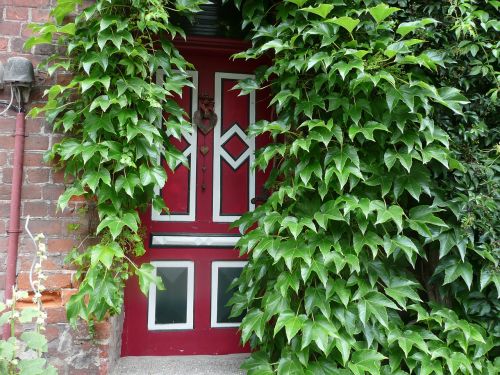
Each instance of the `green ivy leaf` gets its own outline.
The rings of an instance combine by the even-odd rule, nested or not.
[[[302,344],[301,348],[302,350],[310,345],[311,342],[314,341],[320,350],[326,355],[328,355],[329,347],[331,340],[339,338],[337,331],[333,323],[329,321],[323,317],[318,317],[315,321],[308,320],[303,324],[302,333]]]
[[[123,250],[117,242],[112,242],[108,244],[98,244],[94,246],[90,249],[91,259],[91,264],[95,266],[97,262],[101,262],[107,269],[111,268],[114,258],[123,258],[124,254]]]
[[[360,22],[358,19],[354,19],[350,17],[346,16],[342,16],[344,17],[333,18],[335,19],[328,20],[328,22],[331,22],[340,26],[347,30],[351,34],[354,29]]]
[[[115,215],[111,215],[106,217],[101,221],[96,230],[96,234],[99,234],[104,228],[108,228],[114,240],[120,235],[122,231],[125,226],[129,227],[132,231],[136,232],[138,229],[138,216],[131,213],[125,213],[121,218]]]
[[[302,11],[312,13],[318,15],[322,18],[324,19],[331,12],[333,8],[333,4],[321,4],[315,7],[310,7],[299,9]]]
[[[400,233],[403,229],[403,218],[404,212],[401,207],[396,205],[392,205],[387,209],[382,209],[378,210],[377,220],[376,220],[375,224],[381,224],[386,222],[390,220],[394,222],[397,226]]]
[[[148,263],[143,263],[140,267],[135,269],[135,274],[138,276],[140,288],[143,294],[147,296],[151,285],[155,285],[158,290],[164,290],[165,288],[162,280],[160,276],[156,276],[155,270],[154,266]]]
[[[388,17],[401,9],[394,7],[390,7],[386,4],[385,3],[381,3],[374,7],[368,8],[368,12],[370,13],[377,23],[381,23],[383,21]]]
[[[241,367],[242,369],[247,371],[248,375],[273,375],[275,371],[273,371],[270,363],[263,352],[258,352],[256,353],[252,353],[252,355],[244,361]]]
[[[448,284],[460,277],[464,280],[470,290],[472,284],[473,274],[473,270],[472,265],[468,262],[462,262],[458,261],[452,264],[451,264],[445,269],[445,273],[444,284]]]
[[[243,343],[247,343],[253,333],[260,339],[262,340],[265,329],[266,321],[263,311],[257,309],[253,309],[247,313],[243,319],[242,324],[242,336],[241,338]]]
[[[374,350],[365,349],[363,350],[358,350],[353,353],[350,361],[348,365],[349,369],[356,375],[363,375],[367,372],[373,375],[377,375],[381,373],[380,370],[382,360],[387,358]]]
[[[284,326],[288,342],[292,340],[302,328],[304,323],[308,318],[304,315],[297,315],[291,311],[284,311],[279,314],[274,330],[274,337]]]

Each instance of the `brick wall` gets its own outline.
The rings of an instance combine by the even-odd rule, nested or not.
[[[64,257],[71,248],[80,244],[88,235],[87,217],[82,211],[83,202],[74,202],[65,213],[56,212],[56,200],[65,188],[63,174],[44,164],[42,159],[44,152],[61,137],[52,134],[50,126],[41,119],[27,119],[21,211],[23,229],[26,216],[30,214],[30,229],[34,234],[41,233],[45,234],[49,253],[43,267],[48,277],[45,284],[48,289],[44,298],[48,316],[47,336],[49,341],[49,361],[58,368],[60,374],[105,374],[118,355],[120,344],[120,319],[97,324],[95,338],[89,337],[86,327],[83,323],[76,330],[72,330],[66,322],[65,313],[65,304],[75,290],[72,268],[64,264]],[[35,65],[55,49],[51,46],[39,46],[30,51],[23,51],[23,42],[32,34],[28,26],[31,22],[43,22],[48,20],[52,0],[0,0],[0,59],[4,64],[10,56],[23,56],[29,58]],[[14,139],[15,115],[11,110],[6,117],[0,116],[0,288],[4,289],[5,281],[7,238],[6,231],[8,227],[11,187]],[[19,248],[17,281],[19,289],[29,290],[29,278],[28,273],[34,254],[34,248],[27,235],[21,232]],[[44,74],[36,74],[36,85],[32,92],[31,106],[42,103],[42,94],[45,89],[55,82],[67,81],[67,74],[48,79]],[[10,99],[10,89],[0,90],[0,99]],[[5,108],[0,105],[0,112]]]

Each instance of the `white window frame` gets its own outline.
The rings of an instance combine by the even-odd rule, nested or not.
[[[153,208],[152,207],[151,216],[153,221],[168,222],[191,222],[195,221],[196,211],[196,191],[197,159],[197,130],[194,126],[191,132],[182,131],[182,134],[189,144],[182,154],[186,157],[190,156],[191,160],[189,172],[190,177],[189,196],[189,212],[186,214],[162,214]],[[193,115],[198,109],[198,71],[187,71],[187,74],[191,77],[194,88],[192,88],[191,99],[191,111]],[[158,70],[156,74],[156,81],[159,85],[163,83],[165,74],[163,70]],[[156,188],[155,192],[156,196],[160,194],[160,189]],[[160,121],[162,121],[162,117],[160,117]]]
[[[153,274],[156,278],[157,274],[157,268],[169,267],[170,268],[187,268],[188,271],[187,276],[187,300],[186,323],[155,324],[156,310],[156,295],[157,289],[155,284],[151,284],[149,291],[148,314],[148,330],[152,331],[159,330],[184,330],[193,329],[194,325],[194,321],[193,317],[194,313],[194,261],[152,261],[151,264],[154,268]]]
[[[215,72],[215,110],[218,120],[214,130],[213,173],[213,222],[232,222],[239,219],[241,216],[233,215],[221,215],[221,198],[220,194],[221,190],[220,184],[221,174],[221,158],[227,162],[234,168],[239,167],[245,160],[249,159],[249,195],[248,199],[249,205],[249,211],[255,210],[255,204],[251,202],[255,195],[255,171],[253,167],[255,156],[255,137],[250,137],[242,131],[236,124],[223,135],[221,122],[222,116],[221,100],[223,95],[222,88],[222,79],[240,80],[254,77],[253,75],[245,74]],[[248,148],[235,162],[221,146],[236,132],[243,141],[247,144]],[[255,90],[249,94],[249,126],[255,122],[256,114],[256,101]]]
[[[160,247],[230,247],[232,250],[241,237],[238,235],[214,236],[210,235],[202,236],[194,236],[188,235],[176,234],[174,235],[152,235],[151,243],[151,247],[157,248]]]
[[[211,328],[239,327],[241,323],[237,322],[229,322],[221,323],[217,322],[217,310],[218,288],[218,273],[220,268],[242,268],[249,262],[245,261],[212,261],[211,284]]]

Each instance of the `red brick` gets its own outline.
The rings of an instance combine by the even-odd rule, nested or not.
[[[43,119],[38,119],[40,118],[35,119],[31,118],[27,118],[26,121],[25,127],[26,129],[26,133],[31,135],[32,134],[41,133],[43,128],[43,123],[44,123]]]
[[[51,274],[47,275],[47,279],[44,282],[45,287],[49,290],[52,290],[64,288],[70,288],[72,285],[71,281],[72,277],[70,273],[59,273],[55,274]]]
[[[8,49],[8,45],[9,39],[4,37],[0,37],[0,51],[7,51]]]
[[[44,333],[44,335],[49,343],[55,340],[59,337],[60,333],[59,327],[56,325],[48,324]]]
[[[52,271],[56,271],[63,270],[63,267],[62,267],[60,258],[56,257],[53,257],[43,260],[42,264],[42,268],[45,270]]]
[[[1,201],[0,204],[0,217],[9,217],[10,213],[10,202],[8,201]]]
[[[13,149],[14,147],[14,138],[11,134],[10,136],[1,136],[0,139],[0,149]]]
[[[11,185],[5,184],[0,184],[0,199],[6,200],[11,198]]]
[[[1,233],[0,238],[0,252],[6,252],[7,248],[8,238],[6,235],[6,230],[8,226],[7,222],[4,222],[4,227]],[[0,285],[4,285],[5,284],[0,284]]]
[[[20,35],[21,25],[19,22],[7,21],[2,21],[4,22],[0,22],[0,35],[9,36],[16,36]]]
[[[9,136],[13,138],[13,135],[15,131],[15,126],[16,124],[15,119],[5,117],[1,116],[3,117],[0,117],[0,133],[4,134],[8,134]],[[10,90],[6,90],[4,89],[2,95],[3,93],[3,98],[7,100],[10,100]]]
[[[42,197],[42,190],[41,186],[31,184],[29,185],[23,185],[22,190],[22,199],[41,199]]]
[[[71,288],[73,289],[62,289],[61,292],[62,304],[64,307],[71,297],[73,295],[77,293],[77,289]]]
[[[33,102],[42,101],[46,100],[44,95],[45,91],[48,87],[44,86],[36,86],[38,87],[33,87],[30,93],[30,100]]]
[[[29,16],[29,10],[28,8],[16,7],[7,7],[6,10],[6,15],[5,19],[8,20],[28,20]]]
[[[26,170],[27,177],[27,181],[30,183],[36,183],[49,182],[50,169],[48,168],[40,168],[36,169]]]
[[[59,307],[55,308],[48,308],[46,309],[47,315],[47,322],[48,324],[59,323],[63,323],[67,322],[66,315],[66,311],[64,307]]]
[[[30,228],[33,233],[42,233],[45,235],[56,235],[62,233],[62,227],[63,223],[59,220],[53,219],[37,219],[39,220],[34,220],[30,222]]]
[[[62,85],[68,85],[71,81],[73,79],[73,75],[68,73],[58,73],[56,77],[56,83]]]
[[[24,163],[23,161],[24,166],[28,167],[32,167],[45,166],[45,164],[43,161],[43,155],[42,153],[38,153],[32,152],[27,151],[24,156]]]
[[[21,28],[21,36],[24,38],[28,38],[33,36],[37,34],[30,28],[28,23],[25,24],[23,24]],[[35,64],[32,65],[36,66]]]
[[[96,339],[100,340],[108,338],[110,336],[111,328],[111,323],[107,321],[103,321],[95,324],[95,329]]]
[[[3,117],[0,117],[0,132],[5,133],[13,134],[15,127],[15,121],[11,121],[13,120],[9,118]],[[9,100],[10,98],[10,90],[4,90],[4,94],[6,94]]]
[[[70,203],[62,212],[60,208],[59,209],[56,202],[52,203],[54,204],[50,204],[48,209],[49,215],[51,215],[58,218],[75,218],[75,212],[78,212],[78,206]]]
[[[50,10],[46,9],[32,9],[32,21],[35,22],[45,22],[49,21],[50,17]]]
[[[20,272],[17,277],[17,288],[20,290],[31,290],[31,287],[29,279],[29,273],[27,272]]]
[[[25,39],[20,37],[13,37],[12,39],[11,37],[10,48],[10,52],[22,53],[25,49],[24,50],[24,45]]]
[[[13,168],[4,168],[2,172],[2,182],[7,183],[12,183],[12,176]]]
[[[48,205],[46,202],[42,201],[24,201],[23,204],[22,214],[25,218],[28,215],[35,218],[38,217],[43,217],[47,216],[48,212]]]
[[[66,253],[70,251],[73,247],[77,245],[76,241],[72,239],[63,238],[59,238],[57,239],[48,239],[48,251],[52,253]]]
[[[49,137],[45,135],[28,135],[28,137],[26,137],[25,144],[25,149],[28,150],[40,150],[44,151],[48,149],[49,145]]]
[[[34,53],[38,55],[51,55],[55,53],[56,53],[56,46],[52,44],[39,44],[34,47]]]
[[[73,181],[75,179],[69,176],[65,179],[63,170],[57,170],[51,169],[52,181],[54,183],[69,183]]]
[[[13,0],[13,4],[20,7],[31,7],[36,8],[50,5],[50,0]]]
[[[6,152],[0,152],[0,166],[5,167],[8,163],[8,153]]]
[[[65,191],[65,189],[64,185],[44,185],[42,189],[43,191],[43,199],[56,201],[58,200],[60,195]]]

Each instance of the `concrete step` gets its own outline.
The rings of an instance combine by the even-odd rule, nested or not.
[[[205,355],[195,356],[179,356],[157,357],[123,357],[119,359],[111,375],[208,375],[245,375],[244,371],[240,369],[241,364],[248,354],[232,354],[228,355],[209,356]]]

